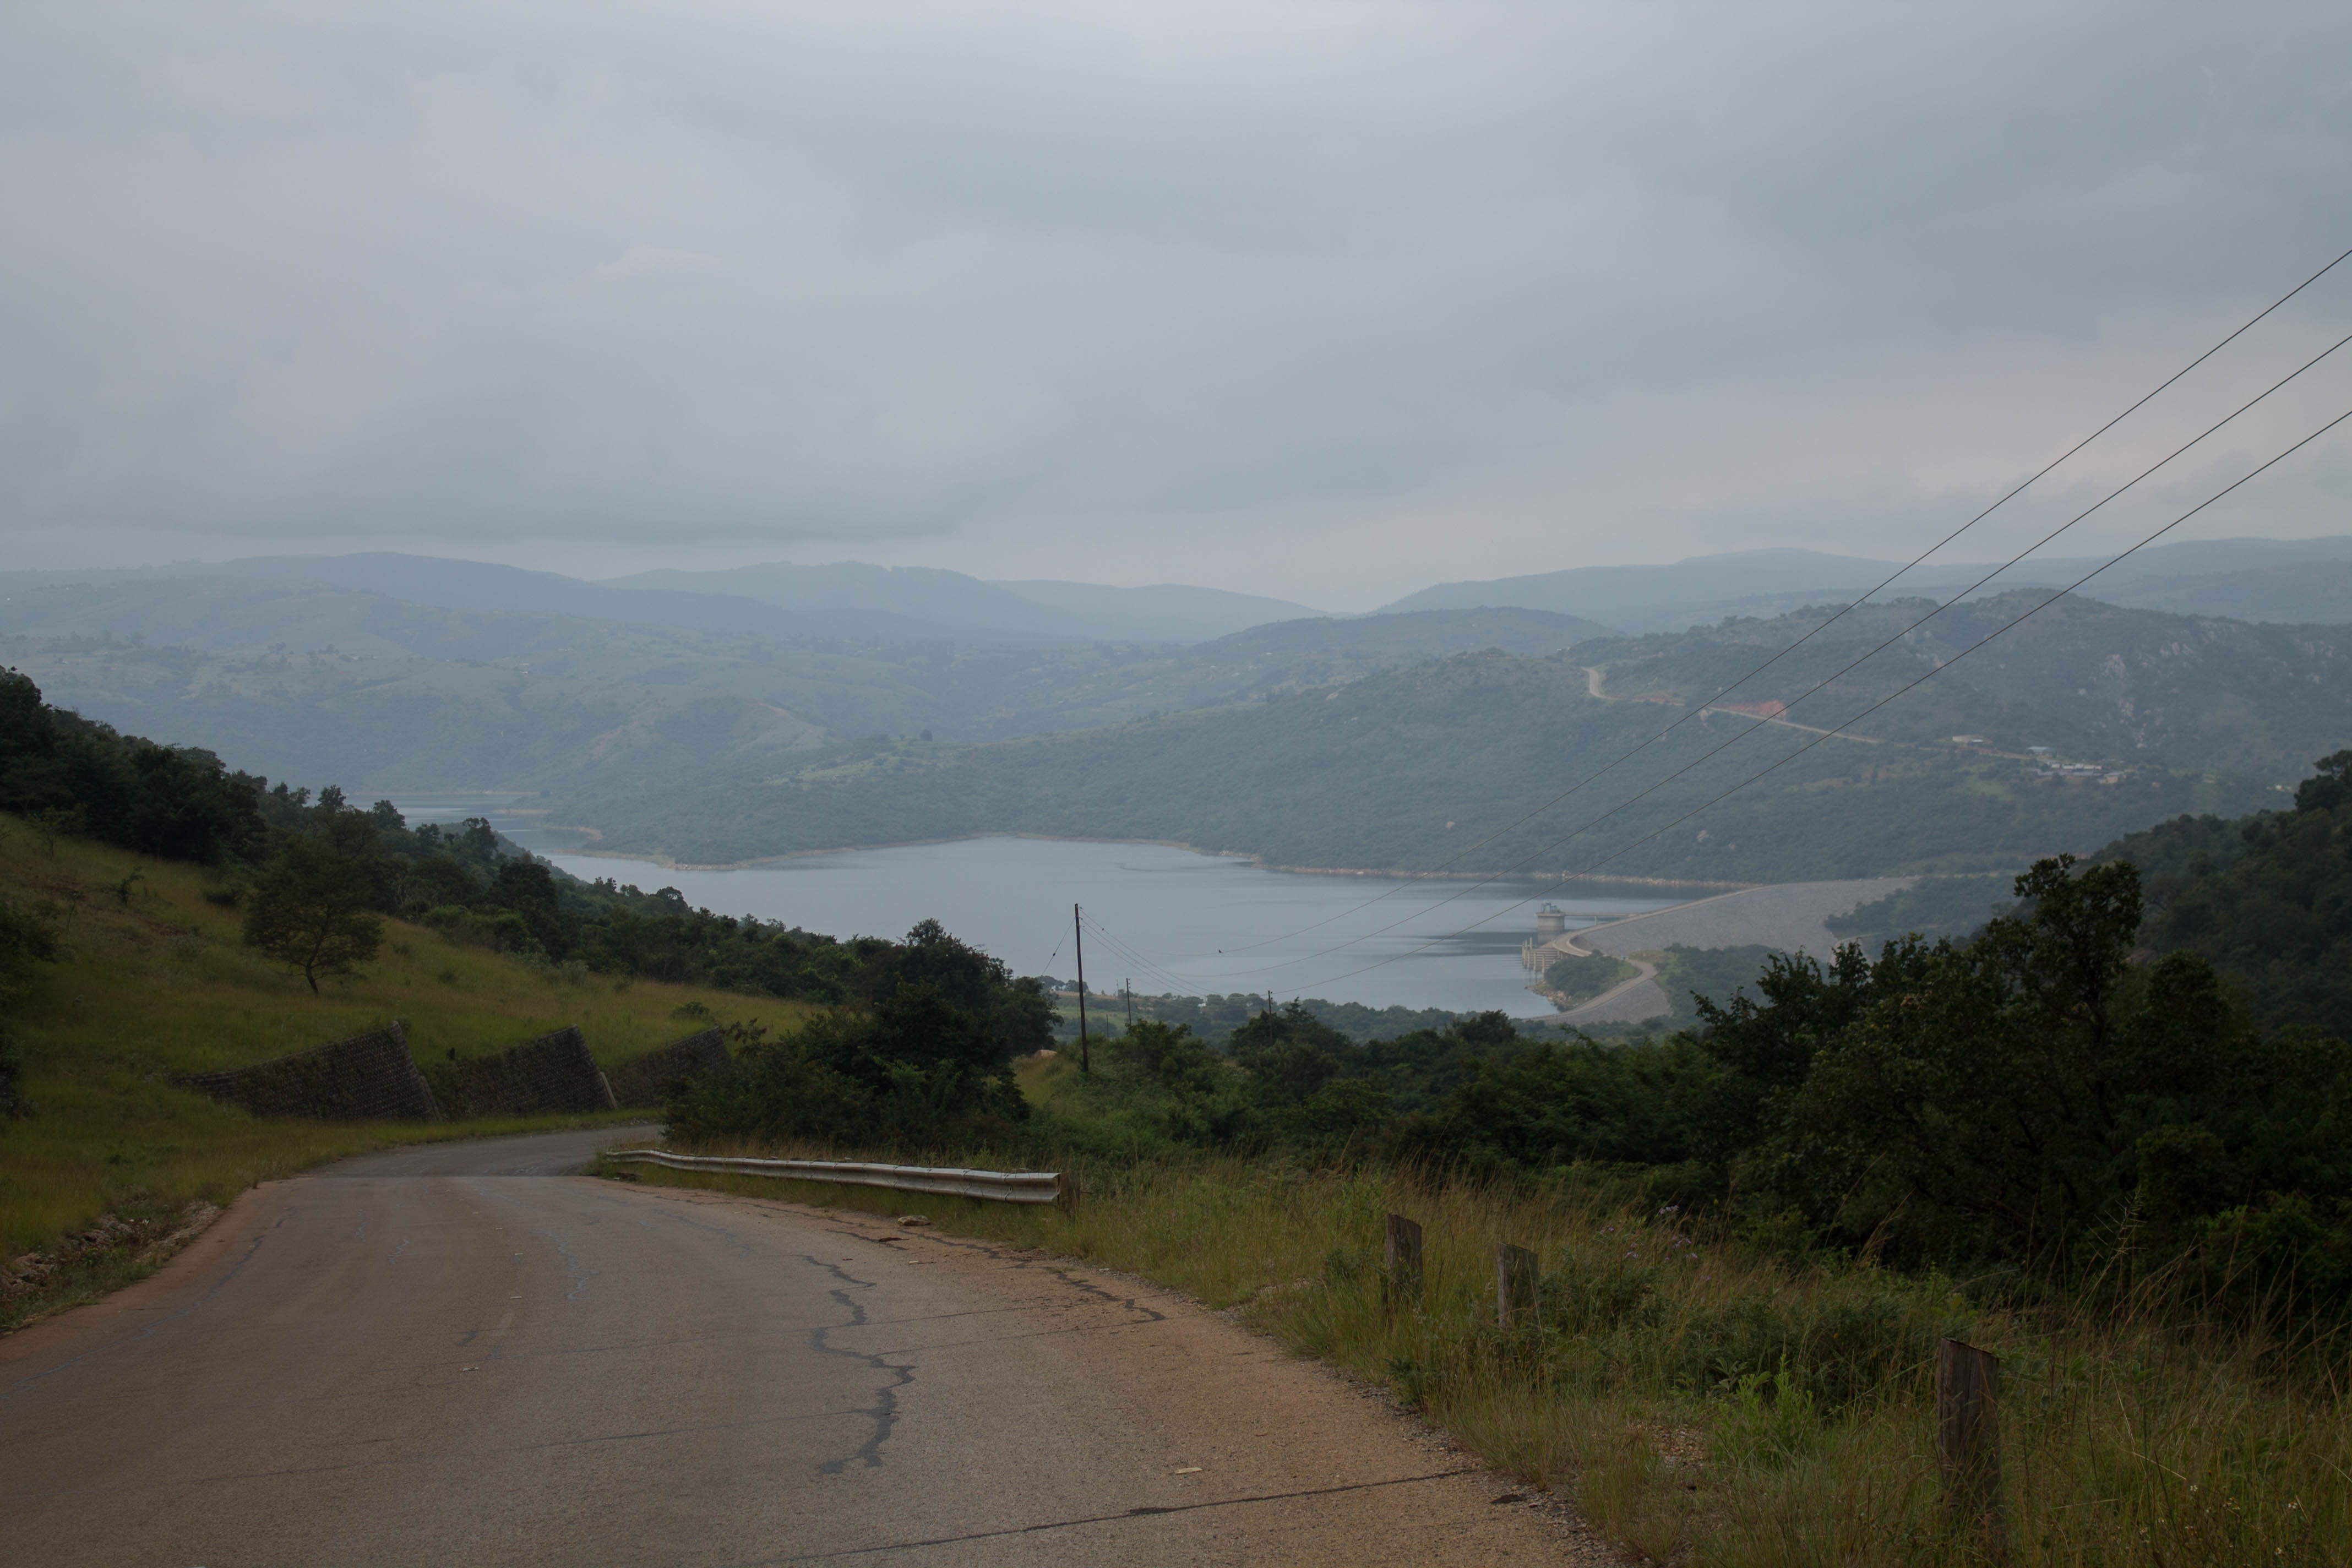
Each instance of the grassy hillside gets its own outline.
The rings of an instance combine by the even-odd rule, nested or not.
[[[0,1260],[88,1230],[109,1213],[152,1226],[197,1201],[224,1203],[254,1182],[291,1173],[327,1158],[373,1146],[492,1131],[514,1123],[361,1124],[264,1121],[170,1086],[170,1074],[247,1065],[400,1019],[419,1058],[485,1056],[567,1023],[580,1026],[599,1062],[609,1066],[702,1026],[676,1015],[694,1004],[723,1021],[791,1022],[807,1010],[799,1005],[704,988],[566,976],[394,921],[364,976],[310,994],[300,979],[240,945],[238,915],[204,899],[205,870],[60,837],[52,857],[21,819],[0,815],[0,895],[20,907],[53,910],[66,951],[57,963],[37,965],[11,1023],[27,1062],[23,1088],[33,1113],[0,1123]]]
[[[1471,654],[1320,691],[1069,734],[975,747],[878,744],[788,772],[731,767],[678,787],[583,789],[553,803],[555,820],[597,826],[608,848],[710,864],[807,850],[996,832],[1169,840],[1296,866],[1497,869],[1528,858],[1536,870],[1572,871],[1623,850],[1611,873],[1698,880],[1779,880],[2008,868],[2061,849],[2086,853],[2116,836],[2185,810],[2247,811],[2262,801],[2258,784],[2143,765],[2111,784],[2063,784],[2030,761],[1936,745],[1830,740],[1698,817],[1639,842],[1813,737],[1727,712],[1696,721],[1601,784],[1479,850],[1469,847],[1661,728],[1672,714],[1654,703],[1594,698],[1587,691],[1586,647],[1546,659]],[[1551,849],[1544,846],[1737,733],[1745,739],[1591,830]]]

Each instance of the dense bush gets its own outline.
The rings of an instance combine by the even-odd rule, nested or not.
[[[1006,1142],[1030,1110],[1012,1073],[1013,1059],[1047,1047],[1051,1009],[1040,982],[1013,978],[1002,963],[960,942],[927,920],[861,974],[862,1007],[830,1009],[782,1039],[745,1039],[728,1067],[689,1079],[668,1108],[671,1136],[690,1142],[722,1139],[814,1141],[858,1147],[926,1151]]]
[[[2336,1036],[2352,1037],[2352,752],[2340,752],[2320,761],[2315,775],[2301,784],[2293,811],[2266,812],[2231,823],[2213,817],[2183,817],[2117,842],[2099,858],[2130,859],[2146,871],[2151,915],[2143,939],[2154,951],[2192,952],[2212,963],[2241,989],[2256,1025],[2272,1028],[2305,1022]]]

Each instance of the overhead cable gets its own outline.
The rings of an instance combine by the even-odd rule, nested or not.
[[[1312,931],[1382,901],[1417,881],[1441,875],[1479,850],[1546,813],[1670,734],[1693,717],[1704,712],[1897,581],[2140,409],[2351,257],[2348,248],[2239,326],[2137,400],[1876,584],[1709,697],[1684,710],[1663,729],[1514,821],[1472,843],[1431,871],[1413,873],[1374,897],[1295,931],[1219,952],[1242,953]]]
[[[2034,553],[2351,342],[2348,333],[2221,418],[2002,563],[1802,692],[1783,707],[1788,711],[1964,600],[2007,570]],[[1761,724],[1736,733],[1558,839],[1497,872],[1479,876],[1463,889],[1410,915],[1310,954],[1239,973],[1245,975],[1271,973],[1309,963],[1392,930],[1520,870],[1545,853],[1605,821],[1757,731]],[[2101,572],[2115,563],[2112,560],[2097,569]]]
[[[2058,590],[1945,661],[1935,666],[1858,713],[1817,734],[1802,745],[1693,809],[1595,861],[1571,876],[1585,876],[1677,826],[1770,773],[1922,684],[2217,502],[2352,416],[2349,408],[2219,491],[2063,588]],[[1497,910],[1465,927],[1409,950],[1313,983],[1324,986],[1359,975],[1461,937],[1543,895],[1535,894]],[[1564,837],[1537,852],[1540,856],[1568,840]]]

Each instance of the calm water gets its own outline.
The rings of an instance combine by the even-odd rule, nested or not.
[[[834,934],[899,936],[927,916],[1023,973],[1072,976],[1071,904],[1082,904],[1089,920],[1085,963],[1090,988],[1108,989],[1129,980],[1138,992],[1249,993],[1464,1011],[1500,1008],[1520,1016],[1549,1016],[1549,1005],[1527,989],[1517,952],[1547,899],[1585,917],[1609,917],[1658,908],[1675,900],[1596,899],[1538,883],[1418,882],[1268,871],[1242,860],[1155,846],[995,837],[814,856],[730,870],[667,870],[649,863],[580,855],[578,836],[550,831],[475,795],[394,797],[411,824],[485,815],[507,836],[578,877],[677,889],[692,903]]]

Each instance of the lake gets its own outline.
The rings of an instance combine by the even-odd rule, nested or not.
[[[1489,883],[1273,872],[1242,859],[1143,844],[995,837],[809,856],[726,870],[669,870],[650,863],[580,854],[581,836],[546,828],[479,795],[394,796],[411,825],[483,815],[509,837],[583,879],[610,878],[650,890],[674,886],[693,904],[833,934],[898,937],[925,917],[1006,962],[1017,973],[1073,977],[1072,903],[1087,914],[1086,968],[1089,989],[1109,991],[1129,981],[1138,993],[1251,994],[1469,1012],[1495,1008],[1523,1017],[1550,1016],[1550,1005],[1527,989],[1518,954],[1542,902],[1555,900],[1572,912],[1571,928],[1682,900],[1597,898],[1528,880]]]

